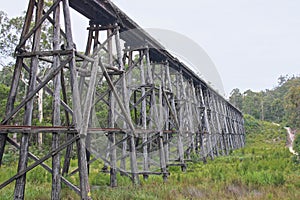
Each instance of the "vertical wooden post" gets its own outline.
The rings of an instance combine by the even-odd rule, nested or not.
[[[143,143],[147,144],[143,146],[143,170],[146,172],[150,171],[149,170],[148,150],[148,144],[146,143],[148,138],[147,133],[144,133],[143,136]],[[142,129],[145,130],[147,129],[147,121],[146,98],[144,98],[141,105],[141,115],[142,125]],[[145,76],[144,67],[143,62],[144,64],[144,59],[141,59],[140,64],[140,69],[141,87],[141,96],[144,97],[146,92],[145,91]],[[148,175],[146,174],[143,175],[143,176],[145,180],[148,179]],[[140,59],[143,55],[143,54],[140,50]],[[147,57],[147,54],[146,55]]]
[[[21,57],[17,57],[16,63],[13,75],[9,94],[6,106],[6,115],[7,115],[13,111],[19,83],[22,68],[23,62],[23,58]],[[31,22],[34,9],[35,1],[35,0],[30,0],[29,2],[24,24],[21,35],[20,40],[21,42],[23,38],[28,32],[31,24]],[[3,134],[0,134],[0,166],[1,166],[6,142],[7,134],[7,133]],[[24,45],[20,47],[23,49]]]
[[[195,139],[195,150],[196,154],[200,154],[201,145],[200,147],[201,138],[200,140],[201,134],[201,100],[200,101],[198,93],[199,91],[199,85],[194,85],[193,90],[192,88],[192,93],[194,104],[194,117],[196,118],[196,122]]]
[[[218,151],[216,139],[215,119],[215,112],[212,101],[212,94],[209,88],[208,90],[207,88],[206,93],[206,97],[205,97],[207,101],[206,102],[209,109],[208,117],[208,121],[210,125],[210,130],[211,130],[210,134],[211,148],[212,155],[216,154],[217,157],[218,155]]]
[[[220,119],[220,112],[218,104],[219,100],[217,96],[218,95],[213,94],[213,99],[215,111],[216,122],[217,128],[217,134],[216,132],[218,146],[220,146],[221,154],[224,155],[224,147],[222,137],[222,129]]]
[[[117,28],[118,29],[115,36],[116,45],[117,55],[118,60],[119,64],[119,68],[120,70],[124,70],[124,66],[122,58],[122,52],[120,40],[120,35],[119,31],[120,27],[118,25]]]
[[[164,71],[165,77],[166,78],[162,79],[162,85],[164,90],[166,89],[170,92],[172,91],[172,87],[171,82],[169,68],[168,62],[166,62],[164,66]],[[166,164],[167,166],[170,159],[169,156],[170,151],[169,150],[170,146],[169,145],[169,134],[168,132],[165,136],[165,140],[167,141],[164,146],[165,146],[165,152]],[[172,112],[172,110],[170,110],[169,106],[167,106],[166,109],[166,119],[167,119],[165,123],[166,130],[171,130],[170,123],[170,112]],[[165,103],[166,105],[171,105],[169,101],[169,99],[167,95],[166,94]]]
[[[60,199],[61,185],[60,159],[60,153],[58,153],[52,156],[52,171],[53,169],[52,178],[52,188],[51,199],[55,200],[56,199]],[[53,103],[53,126],[60,126],[61,124],[60,113],[60,102],[61,80],[61,76],[60,71],[54,78],[54,82]],[[55,20],[54,27],[53,46],[53,50],[59,50],[60,48],[60,6],[58,5],[54,12],[54,22]],[[52,137],[52,148],[53,150],[59,147],[59,134],[55,132],[53,132]],[[53,59],[53,68],[55,68],[59,67],[60,63],[60,59],[58,55],[55,55]]]
[[[111,164],[110,171],[110,186],[112,187],[116,187],[117,185],[117,171],[116,167],[117,167],[116,159],[117,159],[115,143],[116,143],[116,133],[110,133],[110,146],[112,149],[110,153],[110,160]],[[110,128],[114,128],[115,118],[115,98],[112,91],[110,91],[109,96],[109,122],[108,124]],[[108,60],[109,66],[111,66],[112,68],[113,62],[112,41],[112,39],[108,37],[112,34],[112,30],[110,29],[107,30],[108,45]],[[113,76],[111,76],[112,81],[113,80]]]
[[[110,186],[113,187],[117,187],[117,174],[116,163],[117,165],[116,160],[117,159],[116,152],[116,145],[115,147],[116,139],[116,133],[112,132],[114,133],[110,133],[110,135],[111,139],[110,137],[111,142],[110,140],[112,151],[111,149],[110,158],[111,163],[110,174]]]
[[[167,179],[167,173],[166,164],[165,155],[163,139],[163,126],[164,128],[163,114],[162,99],[163,96],[162,91],[162,86],[160,86],[159,89],[159,117],[156,119],[159,126],[160,133],[159,134],[159,145],[160,161],[161,171],[163,174],[163,180],[166,181]]]
[[[202,96],[202,86],[201,84],[197,86],[197,92],[196,90],[197,99],[198,103],[199,101],[199,136],[199,142],[200,154],[202,157],[204,162],[207,152],[207,146],[204,142],[206,129],[205,119],[205,115],[204,110],[205,108]]]
[[[77,74],[75,68],[76,67],[75,60],[75,56],[73,39],[72,32],[70,15],[69,4],[68,0],[63,0],[63,8],[65,23],[65,29],[67,40],[67,50],[73,50],[73,57],[70,63],[69,63],[71,83],[73,110],[73,118],[76,129],[80,132],[78,133],[81,134],[82,117],[81,104],[78,83],[77,78]],[[80,182],[81,196],[82,199],[90,199],[90,189],[88,181],[88,175],[87,164],[85,144],[85,137],[83,136],[77,142],[78,161]]]
[[[62,175],[66,174],[68,173],[71,159],[72,156],[73,144],[70,144],[66,149],[65,157],[62,171]],[[66,104],[68,103],[66,87],[64,76],[64,72],[65,71],[61,70],[61,80],[62,90],[63,100]],[[71,123],[70,124],[70,119],[69,114],[67,110],[65,110],[65,113],[66,123],[68,127]],[[67,141],[72,139],[74,137],[74,133],[67,133],[66,140],[67,138]]]
[[[225,133],[224,131],[226,130],[225,125],[224,117],[223,117],[225,114],[222,108],[222,100],[220,99],[218,99],[216,103],[217,103],[218,114],[219,120],[219,127],[220,137],[220,141],[222,145],[222,154],[228,155],[228,151],[226,142],[225,137]],[[218,98],[217,96],[216,98]]]
[[[130,157],[130,164],[131,168],[132,178],[134,184],[138,184],[139,183],[138,170],[137,166],[136,153],[134,135],[134,127],[131,121],[131,118],[128,117],[130,116],[129,103],[128,90],[126,80],[126,75],[127,74],[123,73],[122,78],[122,91],[123,101],[124,109],[125,109],[123,113],[125,116],[124,116],[127,120],[127,122],[124,122],[124,128],[130,128],[132,132],[131,131],[130,142],[130,153],[129,151]],[[118,60],[119,64],[119,68],[120,70],[124,70],[124,65],[123,63],[120,39],[119,30],[119,26],[115,27],[118,29],[115,36],[117,53]],[[122,104],[119,105],[122,107]]]
[[[230,113],[230,109],[228,105],[226,105],[226,111],[227,115],[226,113],[227,118],[227,122],[229,129],[229,136],[228,134],[229,138],[229,145],[231,150],[234,149],[234,144],[233,140],[234,141],[233,139],[234,135],[233,137],[234,132],[233,130],[231,118]]]
[[[193,92],[192,92],[194,88],[193,79],[192,81],[191,79],[187,85],[187,113],[189,121],[189,134],[188,138],[189,142],[189,146],[188,148],[187,155],[188,159],[191,159],[191,153],[194,152],[195,147],[194,138],[195,130],[194,126],[195,121],[193,119],[194,115],[193,114],[193,110],[195,110],[194,103]]]
[[[184,162],[184,152],[182,139],[183,131],[182,113],[181,109],[180,100],[177,104],[177,109],[176,109],[174,104],[174,110],[178,110],[178,116],[177,114],[179,124],[178,124],[179,126],[178,141],[177,140],[178,148],[178,158],[180,163],[183,164]],[[179,100],[181,99],[180,82],[180,76],[182,76],[178,73],[176,73],[176,96],[177,100]],[[182,167],[182,170],[185,171],[185,168]],[[175,104],[175,102],[173,103]]]
[[[201,99],[204,104],[204,118],[208,141],[207,142],[207,152],[210,156],[213,160],[214,159],[213,148],[211,139],[212,135],[211,130],[211,126],[209,120],[209,118],[211,116],[207,116],[211,114],[212,113],[208,113],[209,107],[207,100],[208,97],[207,96],[209,94],[205,93],[204,94],[204,90],[202,87],[201,92]],[[205,95],[206,94],[206,97]]]
[[[125,140],[122,144],[122,157],[120,163],[120,168],[124,170],[125,172],[126,170],[126,156],[127,152],[126,154],[127,146],[127,141]],[[132,67],[133,59],[132,61],[133,57],[132,51],[129,51],[128,63],[128,67],[130,68]],[[127,135],[129,134],[125,133],[122,139],[125,139],[129,136]],[[123,175],[122,172],[121,175]]]
[[[226,149],[226,155],[228,155],[230,150],[229,138],[228,137],[229,131],[227,119],[226,107],[224,106],[226,106],[224,102],[222,102],[221,105],[221,107],[223,115],[223,122],[224,120],[223,124],[224,122],[225,132],[223,134],[224,142]]]
[[[24,133],[23,132],[21,141],[20,154],[18,166],[18,172],[22,171],[23,170],[27,167],[28,158],[29,146],[29,137],[30,137],[28,133]],[[28,94],[34,90],[36,86],[36,84],[37,70],[39,61],[37,57],[33,57],[31,60],[30,77],[28,89]],[[16,180],[16,182],[14,194],[14,198],[17,199],[24,199],[25,186],[26,182],[26,174],[24,174]],[[25,108],[24,121],[24,125],[29,125],[29,127],[32,123],[33,103],[34,99],[31,99],[31,100],[27,102]],[[32,51],[39,51],[40,47],[41,30],[40,26],[35,33],[34,35],[33,46]],[[43,4],[43,0],[39,0],[37,5],[36,14],[36,21],[40,20],[42,16]]]

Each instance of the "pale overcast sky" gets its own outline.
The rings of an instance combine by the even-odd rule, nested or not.
[[[175,0],[112,0],[115,4],[142,27],[147,28],[157,28],[168,29],[183,34],[190,38],[201,46],[211,58],[215,64],[223,81],[225,91],[228,95],[232,89],[239,88],[243,91],[250,89],[256,91],[273,88],[277,83],[277,78],[281,75],[290,74],[300,75],[300,1],[296,0],[187,0],[183,1]],[[28,0],[17,0],[3,1],[0,8],[11,16],[20,15],[22,11],[26,9]],[[81,21],[81,24],[87,24],[87,21]],[[76,29],[80,23],[76,21]],[[77,16],[74,20],[81,20]]]

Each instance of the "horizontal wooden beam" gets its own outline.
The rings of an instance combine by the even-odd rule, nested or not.
[[[16,55],[17,57],[21,57],[25,58],[28,57],[32,57],[39,56],[44,57],[65,55],[69,55],[73,53],[73,50],[55,50],[51,51],[40,51],[28,52],[24,52]]]

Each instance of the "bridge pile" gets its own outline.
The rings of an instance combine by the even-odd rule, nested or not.
[[[59,199],[62,182],[80,195],[82,199],[90,199],[90,188],[88,179],[89,164],[100,158],[104,163],[104,168],[109,170],[112,188],[117,186],[117,173],[131,178],[134,183],[138,184],[141,177],[147,179],[149,175],[160,175],[167,180],[169,166],[178,166],[185,170],[188,162],[195,155],[205,162],[208,157],[213,158],[220,155],[227,155],[231,150],[243,147],[245,140],[242,113],[234,107],[202,80],[191,70],[172,55],[111,2],[107,0],[53,0],[52,5],[44,5],[44,0],[30,0],[19,44],[16,49],[16,63],[6,109],[6,115],[0,126],[0,164],[7,142],[19,149],[19,161],[17,174],[0,185],[0,190],[11,182],[16,181],[14,195],[14,199],[24,199],[26,173],[39,165],[52,174],[52,199]],[[78,50],[73,40],[70,13],[70,7],[89,19],[87,46],[83,54]],[[52,97],[52,113],[48,114],[52,121],[52,126],[38,126],[35,119],[37,111],[36,98],[41,90]],[[52,150],[43,157],[38,157],[30,152],[29,137],[39,133],[52,134]],[[53,26],[53,36],[49,37],[53,45],[47,48],[41,46],[42,30],[44,26]],[[70,161],[75,143],[78,161],[78,169],[70,172]],[[65,178],[66,175],[74,175],[79,172],[80,187],[76,186]],[[27,77],[27,94],[20,92],[23,77]],[[20,145],[10,137],[14,132],[21,135]],[[43,162],[52,157],[52,168]],[[18,115],[23,115],[23,122],[16,121]],[[34,163],[28,166],[28,159],[34,159]],[[47,73],[39,73],[43,69]],[[64,163],[60,165],[62,158]]]

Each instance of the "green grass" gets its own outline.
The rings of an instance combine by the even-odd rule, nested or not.
[[[298,161],[285,147],[286,132],[283,127],[270,123],[258,121],[247,115],[246,118],[247,143],[245,148],[233,151],[229,156],[219,157],[213,161],[209,160],[205,165],[201,162],[194,162],[188,163],[188,168],[187,172],[181,172],[178,167],[172,167],[169,169],[171,174],[166,183],[163,182],[161,177],[151,175],[147,181],[142,180],[139,186],[132,185],[129,179],[118,175],[118,188],[109,188],[109,175],[101,173],[102,163],[98,162],[93,163],[89,180],[91,185],[93,199],[108,199],[106,200],[119,199],[130,200],[135,199],[139,200],[172,199],[253,199],[300,199],[300,166]],[[39,166],[27,174],[26,199],[49,199],[51,192],[51,175]],[[7,162],[0,169],[0,182],[6,180],[16,172],[16,159],[11,155],[6,155]],[[12,183],[0,191],[0,199],[12,199],[13,190],[14,184]],[[62,199],[79,199],[79,197],[65,186],[63,186]],[[78,183],[78,177],[75,176],[67,178],[74,183]],[[72,160],[71,166],[74,170],[76,166],[76,160]],[[48,165],[52,160],[48,161]]]

